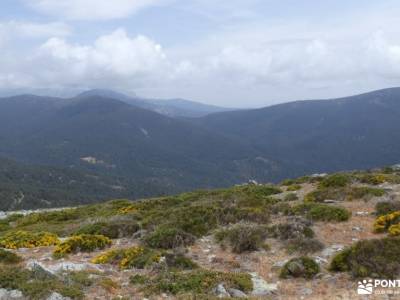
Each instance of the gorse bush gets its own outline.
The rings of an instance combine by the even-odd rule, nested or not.
[[[145,244],[153,248],[167,249],[171,249],[181,247],[185,247],[191,245],[195,242],[196,238],[194,236],[179,229],[173,228],[163,227],[159,227],[153,232],[148,235],[145,239]]]
[[[311,254],[320,251],[324,249],[324,244],[319,241],[319,240],[312,238],[304,238],[301,237],[289,240],[288,240],[286,244],[286,248],[289,254],[296,253],[303,254],[301,255]]]
[[[293,185],[290,185],[287,187],[287,191],[296,191],[301,189],[301,185],[296,184],[291,184]]]
[[[200,269],[195,271],[185,272],[164,272],[150,279],[147,279],[143,288],[146,293],[151,294],[169,293],[175,295],[182,293],[186,293],[207,295],[212,295],[215,288],[218,284],[224,284],[225,287],[237,289],[247,293],[253,289],[253,285],[250,274],[244,273],[225,273]]]
[[[112,241],[108,238],[104,236],[100,235],[87,235],[86,234],[82,235],[72,236],[65,241],[59,244],[54,251],[53,255],[57,258],[65,256],[69,254],[80,252],[92,252],[96,250],[104,249],[112,244]]]
[[[285,279],[293,277],[296,278],[300,277],[307,279],[311,279],[320,272],[320,268],[318,264],[312,259],[308,257],[300,257],[298,258],[294,258],[287,262],[282,268],[280,273],[280,277]]]
[[[314,233],[310,226],[311,226],[311,222],[306,220],[300,219],[295,219],[290,222],[274,225],[268,228],[268,233],[270,237],[277,238],[284,241],[286,240],[302,238],[310,238],[314,237]]]
[[[350,212],[344,208],[336,206],[331,206],[323,204],[315,203],[305,203],[296,206],[292,208],[292,213],[299,215],[303,215],[307,218],[313,221],[336,222],[340,222],[347,221],[351,216]]]
[[[75,235],[87,234],[96,235],[103,235],[109,238],[114,239],[132,236],[135,233],[141,228],[136,221],[132,220],[114,220],[107,222],[99,222],[85,225],[78,229],[75,233]]]
[[[232,227],[228,229],[223,229],[218,231],[215,235],[216,240],[223,245],[227,242],[232,249],[232,251],[236,253],[240,253],[248,251],[255,251],[260,249],[264,245],[264,241],[267,236],[267,231],[264,226],[260,226],[249,224],[240,224]]]
[[[111,250],[107,252],[101,254],[93,259],[92,262],[96,264],[111,264],[118,265],[122,269],[138,268],[141,269],[151,265],[160,261],[161,257],[160,253],[151,249],[137,246],[125,249],[121,249]]]
[[[388,231],[394,225],[396,225],[400,223],[400,211],[397,211],[392,213],[378,217],[375,222],[374,225],[374,231],[377,233],[382,233]]]
[[[287,194],[286,194],[283,200],[289,202],[298,200],[300,198],[294,193],[289,193]]]
[[[44,232],[38,232],[38,233],[23,231],[18,231],[12,232],[6,234],[0,238],[0,247],[9,249],[28,248],[43,247],[56,245],[60,242],[58,238],[55,234]]]
[[[0,264],[14,264],[18,263],[22,261],[22,258],[16,254],[10,251],[4,250],[5,249],[0,249]]]
[[[169,268],[173,270],[191,270],[199,268],[200,267],[189,258],[184,256],[183,254],[171,253],[166,253],[165,256],[165,262],[168,267]]]
[[[330,270],[340,272],[350,272],[355,277],[360,277],[365,278],[369,277],[382,279],[387,278],[397,278],[400,274],[400,238],[385,238],[381,239],[365,240],[359,242],[337,254],[333,259],[330,265]]]
[[[347,174],[334,174],[332,175],[327,176],[319,183],[319,187],[324,188],[337,188],[344,187],[350,184],[351,182],[351,177]]]

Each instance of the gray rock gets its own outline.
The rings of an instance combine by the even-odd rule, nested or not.
[[[311,295],[313,292],[313,290],[309,288],[304,287],[304,288],[301,289],[300,292],[302,295],[307,296]]]
[[[223,284],[221,283],[222,284],[218,284],[218,285],[215,289],[215,293],[218,298],[230,298],[230,295],[226,290]]]
[[[284,261],[279,261],[273,264],[272,269],[280,269],[289,261],[287,260],[282,260]]]
[[[42,263],[36,260],[30,260],[32,261],[28,261],[27,266],[28,269],[33,270],[40,268],[39,267],[44,271],[46,272],[54,275],[60,272],[69,271],[78,271],[91,270],[102,271],[101,267],[97,265],[88,263],[77,263],[65,261],[63,262],[59,262],[55,264],[46,266]]]
[[[247,298],[248,296],[243,292],[239,290],[231,288],[232,289],[228,289],[228,293],[229,293],[231,297],[238,298]]]
[[[71,300],[71,298],[62,296],[62,295],[56,292],[54,292],[45,300]]]
[[[340,251],[344,249],[344,246],[339,244],[335,244],[337,245],[333,245],[329,247],[328,247],[322,251],[321,256],[325,258],[330,257],[335,254],[335,253]]]
[[[253,284],[253,287],[252,296],[263,296],[270,295],[276,293],[278,289],[277,284],[272,284],[268,283],[256,273],[248,273],[251,275],[251,279]]]
[[[0,289],[0,300],[21,300],[26,299],[23,295],[21,291],[17,290],[12,290]]]
[[[360,227],[356,226],[352,228],[352,231],[355,231],[360,232],[364,230]]]

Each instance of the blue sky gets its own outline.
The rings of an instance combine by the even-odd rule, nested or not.
[[[181,97],[212,104],[240,107],[261,106],[301,99],[338,97],[380,88],[400,85],[400,22],[398,18],[400,7],[399,1],[345,0],[284,0],[280,1],[260,0],[22,0],[2,0],[0,11],[0,91],[16,91],[31,90],[38,93],[73,91],[91,88],[108,88],[149,97],[166,98]]]

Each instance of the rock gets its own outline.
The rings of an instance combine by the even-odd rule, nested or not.
[[[317,257],[314,257],[314,260],[319,264],[323,264],[328,263],[328,260],[319,256],[315,256]]]
[[[97,265],[88,263],[77,263],[65,261],[66,262],[60,262],[53,265],[46,266],[40,262],[35,260],[30,260],[32,261],[28,261],[27,266],[28,269],[33,270],[38,269],[40,266],[41,270],[54,275],[60,272],[69,271],[78,271],[91,270],[102,271],[101,267]]]
[[[239,290],[231,288],[232,289],[228,289],[228,293],[229,293],[231,297],[236,298],[247,298],[248,296],[243,292]]]
[[[329,204],[334,204],[339,202],[339,201],[328,199],[327,199],[323,201],[324,203]]]
[[[337,245],[333,245],[323,250],[321,256],[325,258],[331,256],[337,252],[338,252],[344,249],[344,246],[339,244],[335,244]]]
[[[256,273],[248,273],[251,275],[251,279],[253,284],[253,290],[251,294],[253,296],[263,296],[270,295],[274,293],[278,290],[277,284],[270,284],[268,283]]]
[[[230,295],[226,290],[223,284],[218,284],[218,285],[215,289],[215,293],[218,298],[230,298]]]
[[[0,289],[0,300],[21,300],[25,299],[21,291],[17,290],[12,290]]]
[[[357,216],[368,216],[369,214],[369,212],[367,212],[359,211],[355,213]]]
[[[62,296],[62,295],[56,292],[54,292],[45,300],[71,300],[71,298]]]
[[[354,231],[360,232],[364,230],[360,227],[356,226],[351,229]]]
[[[312,294],[313,292],[313,290],[309,288],[304,287],[304,289],[303,287],[300,291],[300,295],[301,294],[305,296],[308,296]]]
[[[272,269],[280,269],[289,261],[287,260],[282,260],[284,261],[279,261],[273,264]]]

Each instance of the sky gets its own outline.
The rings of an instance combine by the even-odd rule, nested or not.
[[[260,107],[294,100],[336,98],[387,87],[400,86],[400,6],[399,0],[273,0],[43,0],[0,0],[0,92],[4,91],[69,92],[94,88],[110,89],[151,98],[183,98],[221,106],[234,107]]]

